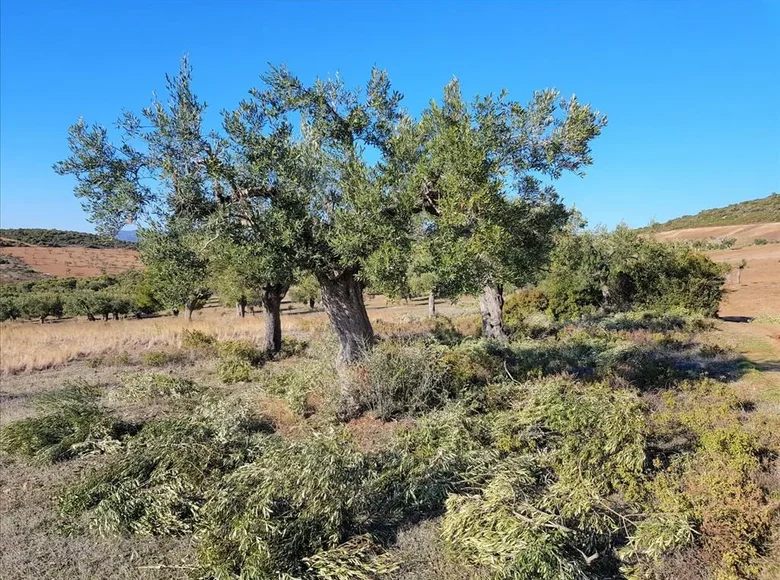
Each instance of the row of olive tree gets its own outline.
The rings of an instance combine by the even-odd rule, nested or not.
[[[503,339],[503,285],[534,282],[569,214],[550,183],[566,172],[580,173],[591,161],[589,145],[607,121],[575,98],[564,102],[554,90],[538,91],[527,105],[508,99],[506,93],[465,101],[456,80],[447,85],[441,103],[433,102],[417,121],[401,109],[402,95],[392,89],[386,73],[374,69],[364,91],[348,89],[339,78],[304,83],[285,68],[272,68],[234,111],[223,112],[222,130],[207,133],[203,126],[205,105],[191,90],[191,70],[185,58],[178,76],[167,78],[168,102],[156,100],[138,117],[126,112],[120,120],[121,142],[112,144],[104,127],[80,122],[70,128],[71,157],[55,165],[56,172],[76,176],[75,192],[101,232],[114,232],[129,220],[149,224],[142,233],[142,253],[164,304],[172,308],[175,302],[189,312],[204,298],[209,276],[238,302],[251,293],[260,296],[266,315],[265,347],[272,352],[281,348],[280,302],[297,276],[313,275],[340,345],[339,360],[348,364],[364,356],[374,339],[363,298],[365,286],[395,294],[408,284],[410,271],[424,277],[432,295],[451,296],[479,293],[485,337]]]

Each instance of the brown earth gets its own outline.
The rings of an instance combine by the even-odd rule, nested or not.
[[[14,257],[21,260],[31,269],[44,274],[60,277],[74,277],[79,278],[99,276],[105,274],[118,274],[128,270],[142,267],[138,251],[130,249],[108,249],[73,247],[56,247],[28,246],[26,247],[4,247],[0,250],[1,254]]]
[[[727,292],[719,312],[720,316],[769,317],[780,317],[780,243],[761,246],[749,246],[736,249],[712,251],[707,253],[713,260],[731,265],[732,269],[727,278],[726,287]],[[740,274],[738,265],[744,260],[746,264]]]
[[[738,246],[747,243],[751,243],[756,239],[763,238],[772,241],[780,241],[780,222],[772,222],[772,223],[706,227],[681,229],[655,233],[654,236],[661,241],[705,239],[735,238]]]

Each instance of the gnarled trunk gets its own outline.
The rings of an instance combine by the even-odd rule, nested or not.
[[[428,313],[430,317],[436,317],[436,310],[435,293],[432,289],[429,293],[428,302]]]
[[[480,296],[480,306],[482,322],[482,334],[484,338],[494,339],[502,341],[507,340],[507,336],[504,330],[503,323],[503,308],[504,302],[502,285],[496,285],[488,283],[483,287],[483,292]]]
[[[362,284],[357,280],[352,272],[348,271],[332,278],[324,276],[318,277],[321,288],[322,302],[334,330],[338,338],[340,347],[337,361],[341,364],[349,364],[360,360],[367,354],[373,342],[374,336],[372,327],[365,306],[363,297]]]
[[[264,309],[264,349],[269,353],[276,353],[280,351],[282,346],[282,338],[280,308],[281,302],[285,295],[288,289],[288,285],[269,285],[262,288],[262,301]]]

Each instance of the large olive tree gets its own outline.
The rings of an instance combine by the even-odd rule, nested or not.
[[[574,99],[561,101],[557,92],[550,90],[537,92],[527,106],[508,99],[507,95],[478,97],[470,104],[463,100],[458,82],[454,80],[446,86],[441,104],[433,102],[422,118],[423,151],[411,183],[429,217],[424,241],[440,287],[450,293],[479,294],[483,335],[488,338],[504,339],[503,316],[503,286],[508,283],[520,285],[535,281],[553,246],[556,233],[565,225],[568,213],[551,182],[566,172],[581,173],[582,168],[591,163],[589,144],[606,123],[606,118]]]
[[[280,197],[289,207],[305,210],[299,257],[300,265],[315,275],[320,285],[323,304],[340,344],[339,361],[350,364],[365,355],[373,340],[373,330],[364,305],[363,290],[368,281],[387,286],[404,276],[411,228],[411,217],[416,201],[406,183],[415,154],[414,125],[400,110],[401,95],[392,90],[385,72],[374,70],[364,92],[347,89],[341,79],[317,80],[308,86],[284,68],[274,68],[264,77],[265,87],[252,93],[255,105],[270,114],[275,120],[296,127],[297,143],[296,190]]]

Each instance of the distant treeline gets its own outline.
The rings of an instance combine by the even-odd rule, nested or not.
[[[774,193],[766,197],[738,203],[721,208],[705,210],[693,215],[687,215],[659,224],[651,224],[647,229],[654,231],[665,231],[690,228],[780,222],[780,194]]]
[[[52,229],[43,229],[14,228],[10,229],[0,229],[0,245],[6,246],[31,245],[53,247],[75,246],[93,248],[120,249],[134,249],[138,246],[134,242],[123,241],[90,233]]]
[[[129,315],[138,317],[151,314],[162,309],[149,288],[142,272],[131,271],[121,275],[79,279],[73,278],[53,278],[9,284],[0,287],[0,321],[19,318],[38,320],[43,322],[48,318],[73,317],[84,316],[89,320],[93,320],[125,317]]]

